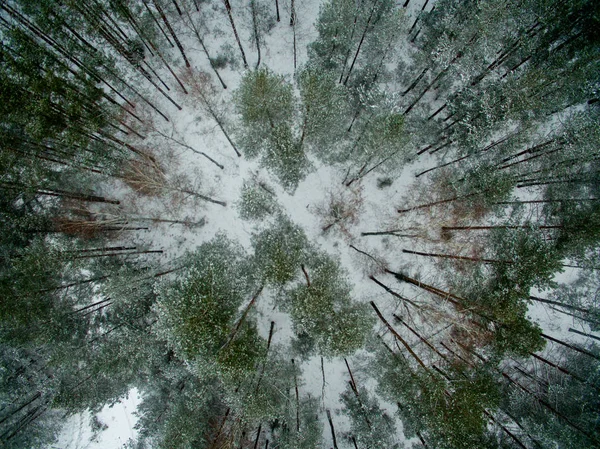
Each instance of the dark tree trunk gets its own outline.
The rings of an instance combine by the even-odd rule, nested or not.
[[[402,94],[402,96],[404,96],[408,94],[416,86],[426,73],[429,69],[430,68],[425,68],[421,73],[411,84]],[[438,112],[441,111],[442,107]]]
[[[254,37],[255,37],[258,59],[257,57],[257,62],[255,66],[255,70],[257,70],[260,64],[261,60],[261,54],[260,39],[257,20],[257,16],[256,5],[255,0],[251,0],[250,3],[252,17]],[[294,49],[295,51],[295,46]]]
[[[333,444],[334,449],[339,449],[337,445],[336,435],[335,432],[334,425],[332,420],[330,411],[327,408],[326,413],[330,427],[331,432],[332,436]]]
[[[568,331],[574,333],[594,339],[600,341],[600,337],[590,334],[582,332],[572,328],[569,328]]]
[[[559,344],[575,351],[593,358],[600,361],[600,357],[584,349],[580,348],[576,346],[557,339],[546,334],[542,333],[541,332],[541,336],[548,340]]]
[[[582,308],[574,306],[560,302],[547,299],[534,296],[529,296],[529,300],[530,299],[534,301],[542,303],[555,305],[566,309],[578,311],[584,313],[590,313],[589,309]]]
[[[463,260],[476,262],[487,263],[502,263],[511,264],[515,262],[511,261],[508,261],[489,259],[461,256],[451,255],[447,254],[427,253],[403,249],[402,251],[403,253],[412,254],[429,257],[444,258],[452,259],[457,260]]]
[[[420,309],[420,306],[408,299],[403,297],[384,284],[382,283],[372,275],[368,277],[378,285],[393,296],[399,299],[404,302],[408,303],[416,309]]]
[[[229,0],[223,0],[233,32],[239,48],[241,53],[243,62],[246,69],[248,68],[248,64],[246,58],[246,56],[239,37],[231,12],[231,6]]]
[[[383,316],[373,301],[369,302],[373,308],[381,321],[383,322],[388,329],[394,336],[398,340],[401,342],[411,355],[419,364],[426,372],[430,373],[429,370],[423,362],[414,351],[408,344],[394,329]]]
[[[346,85],[348,81],[357,59],[361,49],[363,43],[367,33],[369,29],[370,24],[376,8],[377,3],[378,2],[374,1],[372,9],[366,24],[355,54],[352,62],[345,79],[343,84]]]
[[[159,5],[157,0],[152,0],[155,6],[167,29],[173,38],[184,60],[186,67],[191,67],[190,63],[187,58],[182,45],[170,24],[163,10]]]

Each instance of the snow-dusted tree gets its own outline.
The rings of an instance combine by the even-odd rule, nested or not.
[[[319,418],[318,412],[319,404],[317,399],[308,397],[299,401],[297,411],[295,407],[289,407],[287,417],[274,428],[272,435],[274,446],[284,449],[318,449],[323,447],[322,434],[323,424]]]
[[[308,240],[302,229],[292,223],[288,217],[280,215],[272,226],[256,235],[253,240],[254,252],[253,264],[257,269],[256,276],[277,286],[282,286],[295,278],[300,271],[302,264],[308,259]]]
[[[247,269],[244,265],[244,255],[242,250],[224,236],[220,236],[200,246],[196,252],[188,256],[186,267],[176,282],[169,282],[162,286],[156,306],[159,331],[179,357],[197,365],[198,373],[218,369],[223,375],[237,380],[253,370],[262,353],[262,339],[258,336],[255,325],[247,316],[247,312],[260,292],[252,293],[252,284],[244,274]],[[237,311],[245,299],[250,301],[244,314],[238,318]]]
[[[598,438],[598,423],[595,418],[598,405],[598,391],[600,387],[598,371],[598,361],[599,351],[597,345],[592,345],[586,349],[596,358],[567,349],[554,349],[551,363],[559,362],[560,370],[546,363],[538,363],[533,369],[510,375],[511,381],[507,386],[508,391],[503,401],[503,407],[519,420],[523,432],[543,447],[586,448],[596,447],[600,442]]]
[[[274,191],[264,182],[259,181],[255,183],[245,183],[242,188],[242,191],[238,207],[240,215],[244,220],[261,220],[277,212],[279,208],[277,204]]]
[[[386,413],[380,406],[377,397],[367,391],[368,390],[355,385],[350,381],[348,385],[341,395],[341,399],[343,406],[342,413],[349,417],[351,424],[351,428],[347,435],[350,440],[359,447],[370,448],[375,449],[380,447],[395,448],[399,447],[395,440],[396,427],[393,418]]]
[[[366,335],[372,326],[372,322],[364,306],[354,303],[350,295],[351,288],[338,262],[323,253],[312,251],[308,256],[301,267],[304,275],[304,281],[287,291],[284,301],[284,308],[289,311],[294,325],[294,329],[297,335],[307,334],[308,338],[312,339],[319,353],[329,356],[343,355],[351,353],[362,346]]]
[[[268,68],[246,73],[236,94],[236,103],[244,124],[241,141],[244,145],[243,150],[248,157],[254,157],[261,156],[261,163],[276,175],[287,190],[293,192],[301,179],[304,177],[309,166],[300,142],[294,134],[293,127],[295,103],[291,84],[287,83],[283,77],[275,75]]]
[[[306,68],[299,73],[298,77],[301,99],[301,125],[300,146],[306,145],[321,159],[325,161],[337,160],[344,147],[343,141],[349,113],[348,96],[344,89],[338,84],[334,74],[325,72],[316,67],[314,68]]]

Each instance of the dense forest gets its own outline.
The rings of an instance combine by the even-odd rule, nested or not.
[[[136,434],[126,448],[287,449],[474,448],[600,448],[600,1],[580,0],[1,0],[0,287],[0,442],[5,448],[45,448],[56,442],[69,417],[86,412],[103,428],[95,413],[137,391]]]

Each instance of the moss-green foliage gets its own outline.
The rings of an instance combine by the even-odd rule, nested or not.
[[[281,286],[293,279],[300,270],[300,266],[305,260],[308,247],[308,241],[302,229],[295,225],[286,216],[280,216],[272,227],[263,231],[254,237],[253,244],[255,253],[253,264],[264,280],[277,286]]]
[[[351,428],[348,437],[353,436],[356,440],[358,446],[368,449],[387,448],[399,448],[398,444],[394,444],[396,431],[393,418],[386,413],[380,406],[377,397],[371,394],[365,389],[359,387],[358,396],[353,390],[349,383],[347,387],[341,395],[341,401],[343,405],[342,413],[350,418]]]
[[[483,410],[492,410],[498,405],[500,397],[499,384],[491,373],[483,369],[467,371],[450,367],[444,368],[448,376],[453,380],[448,382],[432,370],[427,373],[419,367],[413,373],[400,354],[394,356],[382,351],[377,366],[379,373],[381,391],[388,398],[399,406],[398,412],[404,424],[404,432],[407,437],[415,436],[419,431],[427,442],[435,447],[447,449],[479,449],[487,438],[486,433],[488,419]],[[386,360],[394,357],[397,360]]]
[[[255,71],[248,71],[243,78],[239,88],[235,95],[236,104],[244,125],[244,138],[241,143],[245,152],[248,157],[256,157],[262,152],[274,129],[278,126],[285,125],[289,126],[293,118],[294,102],[292,87],[282,76],[276,75],[266,68]]]
[[[259,374],[251,382],[247,382],[241,385],[238,394],[233,395],[236,407],[244,412],[244,418],[250,422],[269,422],[286,419],[291,405],[289,396],[284,393],[294,386],[294,376],[300,378],[301,373],[297,366],[292,364],[286,352],[281,352],[276,348],[271,347],[268,357],[258,369]]]
[[[246,156],[252,158],[261,155],[261,164],[272,172],[279,180],[286,190],[293,192],[302,178],[306,175],[309,165],[301,145],[292,130],[295,105],[291,84],[285,81],[283,77],[274,74],[266,68],[246,73],[236,94],[236,104],[242,118],[243,126],[241,142]]]
[[[241,198],[238,206],[240,215],[244,220],[261,220],[270,215],[276,212],[279,208],[276,201],[274,193],[269,187],[257,184],[245,183],[242,188]]]
[[[318,411],[318,400],[315,398],[308,398],[300,400],[298,414],[300,421],[300,431],[297,431],[296,411],[296,407],[291,405],[293,403],[290,396],[290,405],[284,418],[273,431],[273,441],[282,449],[320,449],[323,447],[322,434],[323,423],[320,421]]]
[[[354,303],[350,295],[351,288],[338,262],[323,253],[311,254],[305,267],[310,280],[310,287],[306,281],[299,284],[288,291],[285,297],[284,308],[290,312],[296,334],[301,335],[306,334],[311,338],[321,354],[333,356],[351,353],[362,346],[366,334],[373,324],[364,306]]]
[[[303,140],[320,159],[331,162],[333,156],[341,151],[345,147],[342,143],[345,136],[348,118],[350,114],[347,93],[339,84],[334,74],[327,73],[320,69],[308,68],[299,73],[298,82],[302,103],[302,127],[301,131]]]
[[[234,377],[238,377],[242,373],[253,369],[261,351],[262,343],[252,322],[244,321],[233,340],[229,338],[234,329],[237,317],[237,310],[246,298],[251,288],[245,276],[243,254],[241,250],[223,236],[219,236],[213,240],[200,246],[196,252],[189,256],[189,266],[177,282],[163,287],[159,295],[157,307],[162,333],[170,343],[184,359],[193,360],[198,357],[216,361],[220,367]]]
[[[300,144],[293,134],[290,126],[286,124],[274,126],[261,163],[276,176],[283,187],[292,195],[300,181],[305,177],[309,170],[310,164]]]

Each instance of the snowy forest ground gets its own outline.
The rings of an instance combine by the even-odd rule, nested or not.
[[[170,177],[183,179],[195,189],[227,203],[226,208],[175,195],[153,198],[137,196],[118,181],[105,185],[104,195],[120,200],[123,207],[136,214],[164,219],[204,222],[203,226],[187,226],[179,224],[153,223],[148,231],[137,232],[134,240],[141,246],[164,251],[159,255],[162,266],[172,266],[175,260],[222,232],[251,251],[251,235],[266,227],[267,223],[246,222],[240,218],[237,207],[244,182],[263,182],[275,191],[278,203],[293,222],[302,228],[310,241],[341,262],[353,286],[353,298],[362,302],[375,301],[388,317],[401,307],[367,278],[373,268],[372,261],[356,252],[351,245],[370,254],[385,255],[385,261],[391,266],[409,273],[419,273],[423,282],[434,284],[439,275],[438,260],[403,254],[399,247],[419,251],[422,240],[388,236],[361,236],[361,232],[399,228],[434,229],[433,222],[444,223],[448,218],[440,211],[397,216],[397,208],[416,203],[415,174],[432,166],[437,159],[422,157],[395,175],[391,186],[378,187],[379,174],[373,173],[349,188],[343,186],[344,168],[324,165],[309,155],[314,169],[299,185],[293,195],[286,193],[275,178],[255,160],[237,157],[222,132],[193,97],[177,92],[172,96],[184,106],[178,113],[164,100],[161,108],[170,110],[171,124],[154,122],[159,132],[207,154],[225,167],[221,170],[202,156],[150,130],[148,137],[140,146],[146,146],[166,166]],[[86,413],[68,418],[58,442],[51,447],[63,449],[90,448],[116,449],[135,436],[135,408],[139,400],[136,390],[129,397],[112,407],[107,407],[97,416],[107,427],[93,432]],[[344,359],[324,359],[325,386],[323,386],[320,357],[314,356],[301,363],[302,375],[299,387],[302,394],[320,397],[322,410],[331,410],[338,433],[347,430],[347,420],[340,413],[339,395],[346,387],[349,377]],[[290,1],[280,0],[282,18],[264,38],[261,65],[293,81],[293,36],[289,25]],[[288,315],[274,311],[272,291],[265,291],[257,303],[259,331],[267,339],[270,322],[275,321],[274,345],[288,345],[292,336],[291,325]],[[296,1],[298,66],[307,60],[307,47],[317,36],[315,25],[321,2],[317,0]],[[206,42],[213,54],[223,53],[224,44],[237,59],[237,53],[223,5],[215,2],[210,22],[205,23],[207,35],[218,37]],[[566,330],[573,327],[590,332],[577,323],[540,305],[530,306],[529,317],[539,323],[545,333],[561,338],[567,336],[576,342],[577,338]],[[244,72],[238,57],[236,70],[228,66],[221,74],[229,89],[216,94],[225,117],[234,117],[233,96]],[[252,23],[249,10],[239,1],[232,2],[241,36],[251,68],[256,64],[256,53],[250,39]],[[353,205],[352,216],[324,232],[331,203],[340,199]],[[190,32],[182,41],[194,68],[201,71],[211,71],[206,59]],[[374,384],[361,371],[369,357],[368,353],[361,351],[348,359],[360,385],[375,395]],[[396,290],[404,296],[417,300],[422,293],[407,285]],[[328,422],[322,419],[326,448],[332,445]],[[423,5],[412,1],[406,14],[413,18]],[[560,275],[561,282],[569,281],[572,271],[568,269]],[[393,415],[395,406],[382,400],[381,404]],[[399,441],[404,441],[400,427],[397,433]],[[419,347],[420,342],[414,339],[411,346]],[[232,118],[229,125],[236,125]]]

